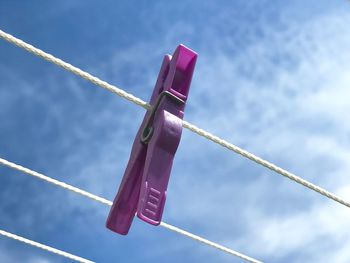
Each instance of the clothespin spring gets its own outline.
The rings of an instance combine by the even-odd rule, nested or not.
[[[158,108],[164,97],[168,97],[169,98],[174,102],[181,105],[181,104],[185,104],[185,101],[184,101],[175,95],[168,91],[163,91],[158,97],[156,102],[153,106],[151,110],[151,112],[143,130],[140,137],[141,137],[141,142],[144,144],[148,144],[152,137],[154,130],[152,126],[154,119],[155,114]]]

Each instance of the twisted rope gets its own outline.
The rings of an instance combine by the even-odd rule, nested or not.
[[[186,121],[183,121],[183,127],[211,141],[259,164],[293,181],[343,205],[350,208],[350,203],[344,199],[288,171],[241,148],[225,140],[202,129]],[[141,99],[123,90],[100,79],[74,66],[23,41],[1,30],[0,31],[0,37],[13,44],[62,68],[91,82],[96,85],[105,89],[131,102],[148,110],[151,108],[149,104]]]
[[[24,243],[28,245],[33,246],[52,253],[78,262],[85,263],[96,263],[94,262],[86,259],[54,248],[28,239],[14,234],[8,232],[0,229],[0,235],[4,236],[11,239]]]
[[[4,159],[0,157],[0,164],[24,173],[26,174],[45,181],[65,189],[86,197],[92,200],[99,202],[108,206],[112,206],[113,202],[73,186],[32,170],[27,168]],[[169,230],[190,238],[217,249],[226,253],[240,258],[253,263],[261,263],[261,261],[257,260],[245,255],[233,250],[204,238],[181,229],[177,227],[164,222],[161,222],[160,226]]]

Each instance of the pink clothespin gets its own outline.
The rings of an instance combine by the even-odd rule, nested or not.
[[[182,130],[182,121],[186,102],[197,57],[196,53],[183,45],[179,45],[172,56],[165,55],[150,102],[152,109],[146,113],[135,139],[133,145],[129,161],[117,194],[115,198],[106,223],[107,228],[120,234],[126,235],[128,232],[135,214],[141,219],[153,225],[159,225],[161,221],[164,206],[166,198],[166,192],[174,156],[180,141]]]

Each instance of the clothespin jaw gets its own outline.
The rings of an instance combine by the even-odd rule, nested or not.
[[[139,218],[151,224],[156,225],[160,224],[166,198],[166,193],[172,165],[175,154],[180,141],[182,130],[182,121],[191,81],[196,61],[197,54],[183,45],[179,45],[172,56],[165,55],[150,102],[152,109],[146,113],[133,144],[132,150],[129,161],[116,197],[114,201],[107,220],[106,226],[113,231],[122,234],[127,234],[131,225],[135,212]]]
[[[137,216],[141,219],[151,224],[156,225],[160,224],[161,219],[166,198],[166,193],[174,156],[180,141],[182,130],[182,123],[181,119],[163,109],[158,109],[155,119],[152,138],[148,145],[147,153],[141,187],[137,212]]]

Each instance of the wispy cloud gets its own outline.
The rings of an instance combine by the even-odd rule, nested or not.
[[[40,254],[44,254],[45,252],[42,253],[40,250],[34,249],[34,250],[30,248],[28,249],[16,249],[12,248],[8,245],[4,245],[0,244],[0,262],[7,263],[19,262],[28,263],[59,263],[63,261],[58,257],[53,256],[49,255],[48,257]],[[26,248],[24,245],[22,248]],[[9,241],[12,242],[17,242],[15,241]]]
[[[200,83],[201,91],[193,97],[203,99],[195,101],[197,112],[189,118],[211,130],[295,172],[301,176],[332,190],[337,191],[350,183],[347,177],[349,171],[348,128],[346,121],[349,107],[347,102],[350,64],[350,57],[347,51],[350,43],[349,30],[346,26],[349,16],[331,15],[317,18],[306,23],[291,22],[284,28],[284,32],[265,32],[266,36],[250,46],[239,56],[230,58],[229,54],[221,54],[207,59],[210,63],[207,69],[204,65],[197,73],[205,76],[206,82]],[[228,185],[227,171],[231,164],[224,161],[212,163],[208,157],[208,168],[189,183],[181,181],[176,189],[189,199],[189,194],[194,197],[191,202],[179,201],[170,207],[175,208],[191,207],[185,212],[195,215],[199,212],[197,219],[204,218],[208,225],[207,231],[213,235],[220,229],[226,233],[226,241],[232,240],[233,247],[238,244],[233,241],[240,237],[245,241],[242,248],[267,259],[278,258],[277,262],[288,255],[291,262],[300,258],[300,262],[310,261],[325,262],[346,262],[349,257],[344,249],[349,242],[344,234],[344,230],[348,228],[349,214],[346,209],[317,196],[273,175],[250,167],[245,163],[240,167],[232,165],[231,176],[249,177],[250,182],[233,182],[239,186]],[[186,146],[198,142],[192,139],[186,141]],[[329,252],[320,257],[316,257],[326,248]],[[199,151],[203,146],[204,142],[194,148]],[[224,163],[226,171],[217,166]],[[256,180],[248,174],[257,173]],[[210,75],[210,69],[215,69],[215,75]],[[262,180],[261,175],[271,177]],[[174,218],[181,213],[175,211]],[[215,96],[219,91],[223,96]]]
[[[307,21],[290,20],[293,16],[281,13],[278,22],[272,24],[265,12],[249,25],[241,25],[238,18],[233,20],[231,10],[222,10],[220,16],[207,18],[211,21],[205,29],[200,23],[188,24],[179,22],[169,25],[162,40],[152,38],[118,50],[108,59],[91,67],[90,71],[146,100],[150,94],[163,53],[170,50],[181,39],[188,40],[188,44],[200,52],[186,115],[186,119],[333,191],[346,195],[350,182],[347,177],[350,160],[347,116],[349,111],[348,88],[350,81],[350,40],[350,16],[338,10],[313,16]],[[165,214],[166,220],[270,262],[345,262],[350,256],[347,248],[350,243],[343,230],[349,228],[349,214],[346,209],[302,188],[185,130],[174,165]],[[31,115],[41,117],[39,124],[26,134],[32,140],[46,139],[48,145],[36,153],[31,147],[22,146],[24,157],[30,155],[28,166],[108,198],[113,198],[127,161],[133,136],[145,111],[73,77],[56,72],[34,83],[9,73],[7,84],[16,89],[15,96],[10,89],[1,93],[2,117],[11,123],[2,127],[19,128],[4,116],[14,109],[13,105],[21,97],[21,104],[17,109],[26,119],[25,110],[35,106],[38,110]],[[94,214],[102,225],[107,209],[98,205],[92,205],[84,200],[52,189],[33,185],[30,207],[41,206],[41,212],[15,219],[30,229],[49,218],[53,227],[63,223],[65,218],[73,215],[80,218],[76,222],[87,225],[85,218]],[[149,257],[161,257],[157,253],[178,253],[187,249],[178,239],[167,236],[170,242],[161,242],[162,250],[149,250]],[[136,236],[140,237],[151,230],[137,226]],[[7,213],[1,220],[8,223],[13,214]],[[12,190],[5,189],[2,195],[7,200]],[[198,246],[196,250],[201,257],[207,253]],[[161,13],[165,6],[159,4],[156,9]],[[24,139],[18,138],[17,150]],[[225,30],[218,31],[219,25],[225,25]],[[232,260],[223,256],[220,261]],[[155,237],[147,237],[152,243]]]

